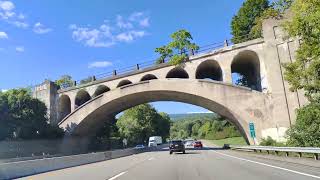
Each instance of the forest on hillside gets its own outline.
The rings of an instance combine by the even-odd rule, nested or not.
[[[212,139],[212,140],[229,138],[232,137],[240,137],[241,135],[235,126],[224,118],[214,113],[196,113],[192,114],[188,114],[170,115],[172,123],[170,129],[170,139],[184,139],[188,138],[203,139]]]

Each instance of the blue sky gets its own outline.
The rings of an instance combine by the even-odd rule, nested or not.
[[[130,65],[154,59],[158,56],[154,52],[155,48],[165,44],[169,41],[169,35],[176,30],[184,28],[190,31],[196,43],[202,45],[218,42],[230,37],[230,25],[231,19],[243,2],[243,0],[227,0],[221,1],[215,0],[191,1],[170,1],[166,0],[156,1],[90,0],[52,0],[0,1],[0,90],[39,84],[46,78],[54,80],[67,73],[77,80],[82,79],[94,74],[98,74]],[[159,110],[174,113],[207,111],[201,108],[178,103],[153,103]]]

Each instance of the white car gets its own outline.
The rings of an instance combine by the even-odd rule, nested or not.
[[[193,145],[194,141],[192,140],[187,140],[187,142],[186,140],[184,144],[186,148],[193,148]]]
[[[137,145],[136,144],[135,149],[144,149],[146,147],[144,145],[140,144],[141,145]]]

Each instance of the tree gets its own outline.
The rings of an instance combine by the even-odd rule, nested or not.
[[[90,76],[84,79],[80,80],[80,84],[86,84],[92,81],[92,77]]]
[[[62,75],[59,79],[55,81],[56,85],[57,85],[61,88],[63,88],[72,87],[74,83],[74,81],[73,81],[71,76],[69,75]]]
[[[302,108],[300,108],[297,112],[297,118],[295,124],[289,129],[287,133],[288,137],[288,141],[287,143],[292,146],[305,147],[320,147],[320,104],[314,102]]]
[[[0,102],[0,107],[1,117],[0,115],[1,130],[5,130],[0,134],[0,139],[11,139],[15,138],[22,139],[49,138],[61,137],[64,131],[56,126],[52,126],[48,124],[47,115],[47,109],[44,103],[36,99],[32,98],[27,89],[14,89],[0,94],[1,104]]]
[[[252,36],[249,35],[251,31],[252,27],[256,26],[256,18],[261,17],[262,13],[268,8],[269,8],[269,1],[267,0],[246,0],[242,5],[238,12],[232,19],[231,26],[232,32],[231,32],[233,36],[232,41],[235,43],[240,43],[249,40],[261,37],[261,33],[257,33],[251,34]]]
[[[156,52],[160,54],[160,57],[156,60],[156,64],[160,64],[165,62],[166,59],[171,57],[173,54],[172,48],[171,50],[168,46],[162,46],[160,47],[155,49],[155,53]]]
[[[173,65],[177,65],[182,63],[186,60],[188,59],[188,52],[191,51],[195,51],[199,49],[199,46],[194,43],[190,42],[194,39],[193,38],[190,33],[186,30],[182,29],[175,32],[170,36],[172,40],[168,45],[157,48],[156,48],[155,52],[159,53],[160,57],[158,58],[156,63],[163,62],[166,58],[170,58],[169,60],[169,64]]]
[[[280,0],[272,2],[269,8],[265,9],[261,15],[262,16],[256,17],[256,18],[254,22],[255,25],[251,28],[249,35],[249,37],[256,37],[254,38],[262,37],[262,25],[263,21],[270,18],[277,19],[282,19],[284,14],[286,10],[290,8],[293,2],[293,0]]]
[[[320,101],[320,45],[320,25],[320,1],[316,0],[295,0],[292,5],[290,9],[292,14],[292,18],[284,24],[286,30],[291,37],[297,37],[301,38],[300,46],[296,52],[296,59],[293,63],[289,63],[285,65],[285,78],[291,86],[291,90],[294,91],[299,89],[303,89],[306,93],[306,95],[310,101]]]
[[[287,131],[288,137],[288,144],[295,146],[315,146],[320,147],[320,126],[319,128],[320,120],[320,63],[320,25],[320,1],[316,0],[295,0],[290,8],[290,11],[292,15],[291,19],[284,23],[284,27],[290,37],[300,37],[300,45],[296,53],[296,61],[284,65],[285,69],[285,78],[291,86],[290,90],[295,91],[301,89],[305,90],[305,94],[311,103],[297,110],[297,116],[295,124]]]
[[[133,145],[134,144],[147,142],[149,137],[157,135],[161,136],[164,138],[168,137],[170,123],[165,115],[161,115],[149,104],[142,104],[129,109],[124,112],[119,118],[116,124],[119,130],[119,132],[122,137],[127,139],[129,144]]]

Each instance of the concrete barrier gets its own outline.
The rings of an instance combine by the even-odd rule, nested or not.
[[[102,152],[85,154],[67,156],[47,158],[41,159],[29,160],[16,162],[12,162],[0,164],[0,179],[10,179],[27,176],[40,173],[71,167],[87,164],[103,161],[116,158],[127,156],[148,151],[148,150],[125,149],[123,150],[119,150]]]

